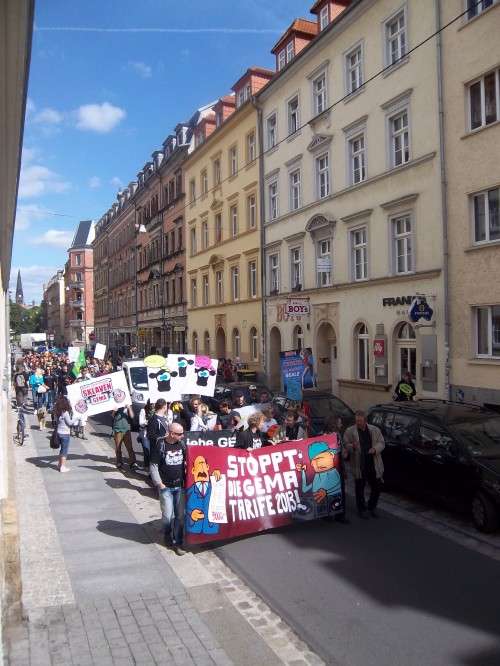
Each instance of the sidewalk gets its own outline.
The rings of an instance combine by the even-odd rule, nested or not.
[[[29,437],[23,447],[16,448],[16,477],[21,547],[24,623],[7,627],[5,634],[6,664],[13,666],[71,665],[182,664],[292,664],[296,666],[322,663],[286,625],[209,550],[179,557],[160,545],[159,505],[155,493],[139,475],[123,475],[113,464],[108,428],[91,423],[89,440],[71,439],[69,461],[71,472],[61,475],[55,468],[57,457],[49,447],[50,430],[41,433],[33,415],[27,415]]]

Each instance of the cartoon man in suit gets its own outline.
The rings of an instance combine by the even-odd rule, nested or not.
[[[210,498],[212,487],[209,471],[209,466],[204,456],[197,456],[194,461],[191,471],[194,483],[186,489],[186,500],[185,529],[189,532],[195,534],[218,534],[220,525],[210,522],[208,517]],[[217,482],[221,475],[219,470],[214,470],[213,475]]]

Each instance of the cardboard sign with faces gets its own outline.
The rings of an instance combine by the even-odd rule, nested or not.
[[[187,355],[170,354],[166,357],[159,355],[152,355],[145,358],[144,363],[148,369],[148,381],[151,401],[163,398],[169,402],[181,399],[182,395],[202,395],[214,397],[218,361],[209,357],[200,355]]]

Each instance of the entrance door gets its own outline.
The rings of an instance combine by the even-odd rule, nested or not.
[[[403,323],[399,328],[397,332],[397,342],[396,340],[397,354],[396,364],[398,376],[401,379],[407,372],[411,373],[412,377],[416,378],[417,365],[416,358],[416,339],[415,332],[412,326],[407,323]]]
[[[226,338],[224,330],[222,328],[218,328],[216,334],[216,355],[218,359],[226,358]]]
[[[274,390],[279,390],[281,387],[281,368],[280,364],[281,340],[281,335],[280,331],[277,327],[273,327],[270,332],[269,357],[268,361],[269,367],[269,374],[270,388]]]
[[[317,375],[317,383],[319,388],[335,393],[338,392],[337,374],[337,358],[336,337],[334,329],[330,323],[325,322],[320,325],[317,333],[316,344],[316,349],[315,368]]]

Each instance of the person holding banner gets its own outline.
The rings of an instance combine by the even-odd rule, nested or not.
[[[239,413],[236,411],[231,409],[231,403],[225,399],[219,403],[219,414],[217,415],[216,428],[223,430],[234,430],[240,423],[241,419]]]
[[[112,431],[115,444],[116,458],[116,465],[117,469],[123,468],[122,449],[122,444],[125,445],[129,458],[129,465],[131,470],[135,471],[138,467],[134,450],[133,449],[131,437],[131,427],[130,423],[134,416],[132,408],[130,405],[126,407],[121,407],[112,412]]]
[[[71,406],[67,397],[61,396],[56,402],[54,408],[54,415],[57,425],[57,433],[60,443],[60,447],[58,465],[58,469],[60,473],[65,473],[71,470],[66,464],[69,448],[71,427],[77,424],[77,420],[73,418]]]
[[[256,412],[250,415],[247,420],[248,425],[248,429],[238,433],[235,448],[246,449],[258,449],[269,444],[261,431],[265,418],[261,412]]]

